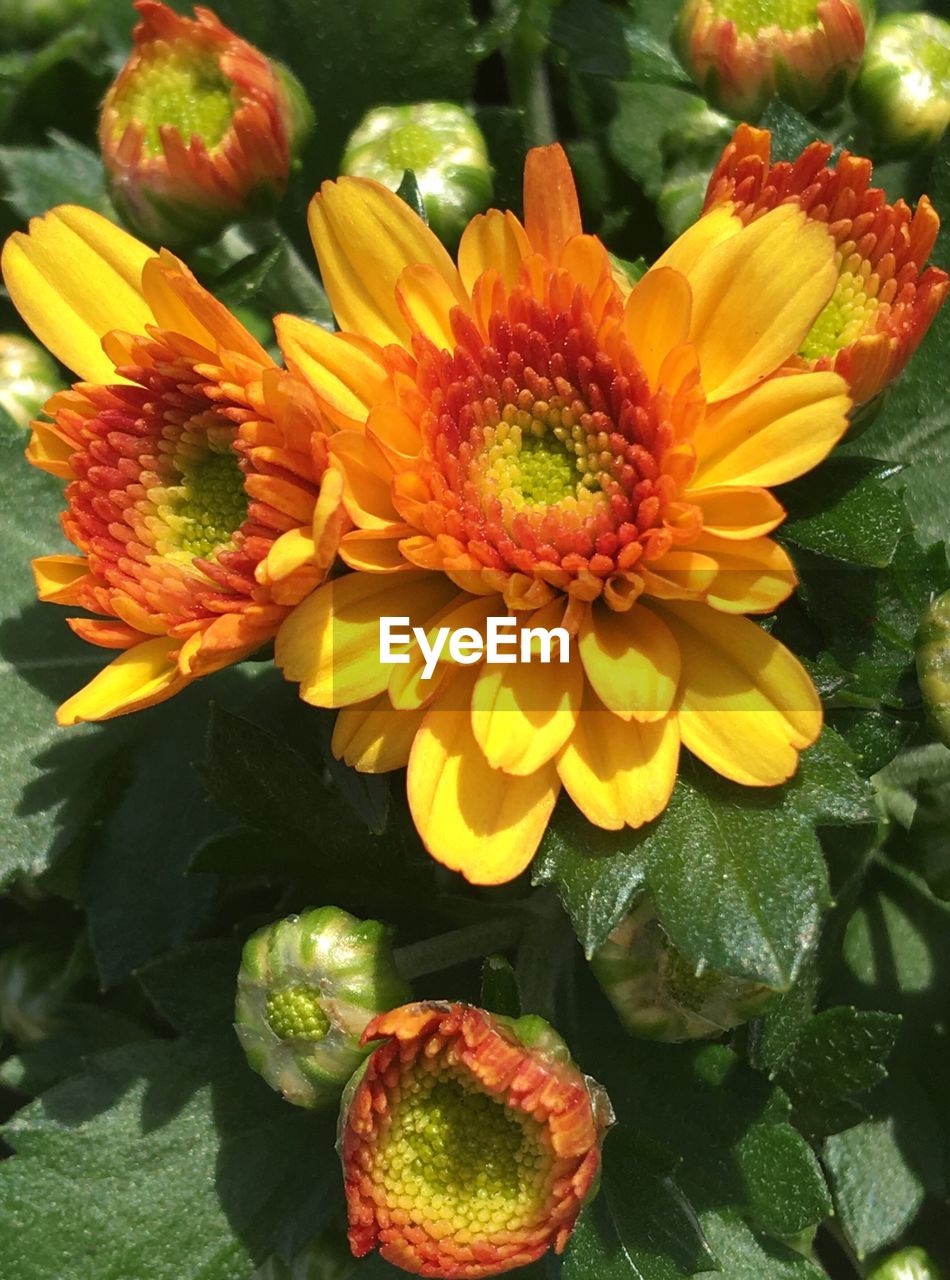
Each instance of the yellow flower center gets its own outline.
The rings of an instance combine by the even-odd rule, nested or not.
[[[321,993],[317,988],[304,984],[300,984],[269,994],[266,1004],[266,1019],[271,1028],[281,1040],[301,1039],[312,1040],[321,1040],[328,1034],[331,1024],[321,1004]]]
[[[793,31],[816,25],[818,20],[818,0],[714,0],[715,11],[719,17],[735,22],[740,34],[754,36],[760,29],[776,26],[786,31]]]
[[[208,559],[233,547],[235,534],[247,518],[248,500],[238,456],[232,448],[234,429],[228,424],[196,425],[182,429],[177,442],[168,442],[171,467],[180,479],[159,493],[153,492],[152,497],[165,530],[156,537],[156,549],[165,557],[189,562],[193,559]]]
[[[546,1198],[551,1155],[543,1143],[544,1128],[534,1119],[475,1089],[466,1077],[456,1076],[449,1068],[422,1061],[415,1074],[403,1080],[400,1095],[392,1100],[392,1121],[382,1134],[375,1158],[374,1182],[385,1190],[390,1208],[405,1210],[419,1223],[448,1223],[457,1242],[483,1238],[492,1231],[521,1229],[535,1223]]]
[[[162,44],[144,52],[133,74],[129,75],[115,101],[117,115],[116,138],[120,137],[129,123],[135,121],[145,128],[145,150],[152,155],[160,155],[163,151],[159,130],[162,125],[172,126],[187,141],[197,134],[210,150],[221,141],[230,126],[235,107],[231,85],[220,69],[216,58],[191,47],[175,48]]]
[[[867,291],[871,267],[866,260],[854,261],[840,273],[834,294],[817,319],[798,352],[807,359],[817,359],[823,356],[832,356],[855,341],[863,334],[871,331],[874,318],[879,305],[877,298]]]

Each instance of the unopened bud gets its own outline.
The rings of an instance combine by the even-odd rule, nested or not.
[[[352,133],[346,145],[341,167],[344,174],[375,179],[395,192],[399,187],[407,168],[414,173],[430,225],[437,235],[449,244],[456,244],[469,220],[488,206],[493,194],[492,172],[484,136],[468,111],[450,102],[422,102],[404,106],[385,106],[371,110]]]
[[[138,0],[135,7],[142,17],[134,32],[134,51],[107,94],[100,118],[99,139],[113,202],[128,226],[148,241],[175,248],[210,240],[235,219],[269,212],[285,190],[294,159],[312,125],[312,113],[300,85],[290,73],[229,30],[209,9],[197,9],[194,20],[179,15],[157,0]]]
[[[868,1280],[943,1280],[944,1272],[934,1264],[933,1260],[924,1249],[917,1247],[910,1247],[899,1250],[884,1257],[868,1275]]]
[[[45,350],[33,341],[15,334],[1,334],[0,339],[0,406],[18,426],[25,428],[41,411],[45,403],[62,385],[55,363]]]
[[[259,929],[245,944],[238,980],[235,1026],[250,1066],[291,1103],[313,1109],[334,1104],[350,1076],[367,1055],[360,1039],[370,1019],[408,998],[409,988],[396,971],[388,928],[375,920],[362,921],[335,907],[321,907]]]
[[[893,155],[906,155],[938,145],[950,122],[950,23],[928,12],[894,14],[882,20],[872,32],[861,73],[853,91],[854,105],[875,133],[879,143]]]
[[[670,1042],[715,1037],[761,1013],[774,994],[771,988],[709,970],[697,974],[696,966],[676,950],[660,925],[651,902],[645,898],[625,917],[591,959],[592,970],[626,1029],[643,1038]]]
[[[916,663],[919,683],[928,717],[936,733],[945,745],[950,746],[950,590],[935,599],[924,614],[917,634],[916,645]]]

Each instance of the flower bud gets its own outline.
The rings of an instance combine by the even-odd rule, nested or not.
[[[348,1079],[367,1055],[360,1038],[372,1017],[407,999],[411,991],[395,969],[388,928],[375,920],[362,921],[335,907],[321,907],[259,929],[245,944],[238,980],[235,1027],[250,1066],[289,1101],[302,1107],[317,1108],[335,1104]]]
[[[81,16],[90,4],[92,0],[0,0],[0,48],[10,48],[39,45],[57,34]]]
[[[880,144],[894,155],[906,155],[938,145],[950,121],[950,22],[931,14],[921,12],[894,14],[882,20],[872,33],[860,76],[853,90],[853,103],[875,133]]]
[[[909,1247],[897,1251],[884,1257],[868,1275],[868,1280],[942,1280],[942,1272],[924,1249],[917,1247]]]
[[[146,240],[175,248],[213,239],[231,220],[268,212],[284,192],[295,156],[312,126],[312,111],[296,78],[225,27],[211,11],[197,8],[194,20],[179,15],[157,0],[136,0],[141,19],[135,30],[132,54],[108,92],[100,116],[99,139],[113,202],[126,223]]]
[[[941,741],[950,747],[950,590],[935,599],[923,616],[916,638],[916,663],[919,683],[928,718]]]
[[[774,993],[768,987],[708,970],[698,975],[694,965],[674,948],[660,925],[651,902],[644,898],[618,925],[590,961],[593,972],[626,1029],[643,1038],[669,1042],[715,1037],[761,1013]]]
[[[24,1046],[44,1039],[59,1026],[58,1014],[66,996],[76,980],[69,951],[30,942],[0,952],[0,1040],[5,1033]]]
[[[540,1018],[505,1019],[466,1005],[424,1001],[378,1016],[365,1030],[364,1041],[385,1038],[347,1089],[341,1110],[339,1147],[343,1163],[352,1253],[360,1258],[376,1247],[387,1261],[412,1273],[433,1277],[478,1277],[499,1275],[538,1259],[551,1248],[562,1253],[581,1207],[596,1189],[602,1139],[614,1117],[604,1090],[578,1070],[561,1038]]]
[[[842,97],[860,69],[873,0],[686,0],[678,16],[674,39],[680,59],[713,106],[737,118],[756,118],[776,94],[805,113],[828,106]]]
[[[30,340],[15,334],[1,334],[0,339],[0,406],[18,426],[25,428],[41,411],[45,403],[60,387],[61,381],[55,363],[42,347]]]
[[[488,207],[493,191],[492,171],[484,137],[471,115],[461,107],[449,102],[422,102],[404,106],[385,106],[370,110],[348,139],[342,161],[342,174],[374,179],[397,191],[407,168],[414,172],[430,226],[443,241],[455,245],[471,217]]]

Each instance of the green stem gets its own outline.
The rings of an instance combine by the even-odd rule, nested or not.
[[[509,91],[513,104],[524,112],[527,141],[532,146],[541,146],[554,142],[557,136],[545,58],[547,43],[547,27],[550,15],[548,0],[527,5],[509,41],[504,54]]]
[[[515,946],[521,934],[523,922],[519,916],[506,915],[399,948],[395,952],[395,962],[400,973],[408,981],[486,956],[493,953],[509,950]]]

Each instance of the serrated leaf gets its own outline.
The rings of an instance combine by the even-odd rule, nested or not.
[[[651,199],[658,198],[664,179],[663,151],[666,140],[674,132],[688,127],[691,120],[706,111],[705,101],[690,88],[667,84],[633,80],[617,84],[618,111],[608,127],[608,144],[612,155],[623,171],[636,181]]]
[[[585,1210],[569,1246],[563,1266],[564,1280],[586,1280],[594,1275],[600,1280],[674,1280],[719,1268],[705,1240],[695,1213],[677,1186],[669,1164],[634,1139],[629,1132],[618,1130],[610,1136],[605,1152],[602,1185],[597,1199]]]
[[[737,1141],[735,1155],[745,1180],[751,1219],[754,1225],[772,1236],[795,1237],[830,1215],[832,1208],[829,1192],[814,1152],[805,1140],[789,1123],[780,1110],[771,1124],[766,1119],[751,1126]]]
[[[49,133],[49,145],[44,147],[0,147],[0,187],[5,201],[19,218],[25,220],[42,214],[54,206],[63,203],[80,204],[116,219],[106,192],[104,171],[99,155],[75,140],[54,130]]]
[[[885,567],[892,562],[901,536],[907,531],[908,519],[902,499],[885,485],[883,479],[899,470],[894,465],[861,458],[832,458],[815,473],[781,489],[778,496],[789,512],[789,518],[781,527],[782,540],[829,558],[861,565]]]
[[[843,1006],[825,1010],[814,1016],[801,1030],[790,1052],[784,1057],[777,1078],[792,1100],[795,1122],[802,1131],[811,1135],[827,1135],[846,1128],[862,1119],[868,1112],[859,1099],[887,1076],[886,1062],[895,1045],[901,1021],[895,1014],[859,1010]]]

